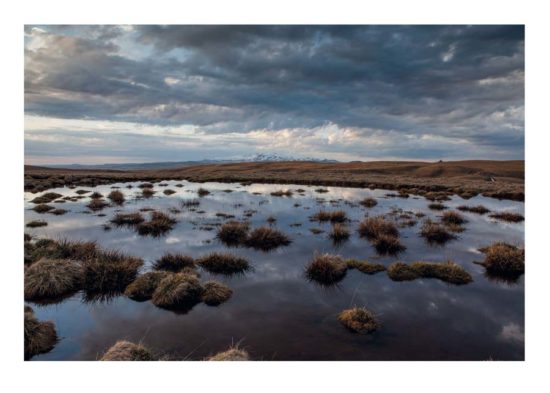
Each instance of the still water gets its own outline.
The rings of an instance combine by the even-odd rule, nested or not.
[[[522,247],[524,243],[524,223],[500,223],[486,216],[463,212],[468,221],[458,239],[441,246],[429,245],[418,235],[422,219],[416,225],[400,229],[401,242],[408,248],[397,256],[378,256],[370,243],[357,235],[358,222],[367,215],[387,214],[393,209],[425,213],[427,218],[437,219],[441,213],[427,209],[430,202],[421,197],[395,198],[387,196],[390,191],[329,187],[327,193],[316,193],[317,187],[285,185],[251,185],[165,181],[166,186],[155,185],[156,194],[150,199],[140,198],[139,183],[120,183],[95,187],[61,188],[47,190],[74,197],[78,188],[109,194],[114,185],[126,195],[124,206],[108,207],[98,212],[90,212],[85,205],[91,200],[88,196],[78,201],[49,205],[69,210],[66,215],[39,214],[30,210],[35,205],[28,202],[39,194],[25,193],[25,221],[46,220],[49,226],[24,231],[34,236],[57,239],[94,240],[103,248],[119,250],[145,259],[144,271],[165,252],[182,253],[197,257],[212,251],[229,251],[249,259],[253,269],[240,276],[213,275],[201,270],[201,282],[216,278],[233,289],[233,297],[217,308],[200,303],[185,315],[157,308],[150,302],[135,302],[122,296],[104,302],[84,303],[80,294],[55,305],[42,306],[30,303],[39,319],[54,321],[60,341],[50,353],[36,356],[32,360],[95,360],[119,339],[140,342],[167,359],[200,360],[237,343],[257,360],[524,360],[524,278],[513,284],[492,281],[484,276],[484,268],[472,262],[484,259],[478,248],[502,240]],[[469,285],[455,286],[433,279],[420,279],[408,282],[393,282],[384,272],[371,276],[352,269],[336,288],[321,287],[304,279],[304,268],[315,254],[326,252],[388,265],[397,260],[409,263],[420,260],[434,262],[453,261],[463,266],[475,279]],[[232,214],[237,219],[249,219],[252,228],[266,224],[271,215],[277,220],[273,226],[291,236],[292,244],[267,253],[246,248],[228,248],[216,239],[216,226],[225,221],[215,213]],[[167,212],[175,208],[180,213],[170,212],[179,222],[168,234],[159,238],[140,236],[130,228],[103,228],[117,211],[132,212],[147,207]],[[377,315],[382,328],[367,336],[348,332],[336,319],[337,313],[352,306],[365,306]],[[312,222],[308,218],[321,209],[344,209],[348,214],[352,235],[346,243],[334,244],[327,236],[331,224]],[[523,202],[501,201],[479,196],[466,201],[456,196],[444,203],[449,207],[481,204],[494,211],[507,210],[523,214]],[[202,198],[195,212],[181,206],[181,200],[196,199],[199,186],[211,192]],[[367,196],[377,198],[378,205],[368,210],[356,203]],[[290,197],[270,196],[271,192],[283,189],[304,189]],[[313,234],[309,228],[322,228],[325,233]],[[169,197],[162,193],[166,188],[177,192]]]

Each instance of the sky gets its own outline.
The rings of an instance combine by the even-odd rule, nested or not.
[[[237,159],[260,153],[276,153],[282,156],[346,161],[401,160],[524,159],[524,26],[387,26],[308,26],[131,25],[24,26],[25,66],[25,163],[30,164],[82,164]]]

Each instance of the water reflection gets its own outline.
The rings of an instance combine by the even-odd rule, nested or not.
[[[304,279],[304,269],[315,253],[335,253],[343,256],[388,265],[398,259],[390,255],[379,255],[371,244],[357,235],[358,222],[366,216],[385,214],[394,209],[422,214],[437,221],[439,213],[430,210],[423,198],[385,198],[386,191],[328,187],[328,193],[316,193],[315,187],[264,185],[255,184],[247,186],[212,183],[195,184],[184,181],[164,181],[176,193],[166,196],[157,184],[154,188],[156,192],[150,199],[142,199],[138,183],[113,185],[124,193],[126,201],[122,206],[109,206],[102,210],[100,216],[86,208],[90,196],[64,203],[65,215],[39,214],[31,210],[33,194],[25,193],[25,222],[40,219],[48,221],[47,227],[26,228],[26,232],[36,237],[66,238],[74,240],[96,240],[101,247],[117,250],[144,258],[146,271],[155,260],[167,252],[179,252],[199,257],[214,251],[228,251],[249,260],[254,269],[242,275],[228,277],[201,271],[201,282],[214,278],[230,287],[234,294],[227,302],[215,308],[198,303],[185,313],[176,313],[155,307],[151,302],[136,302],[119,295],[101,301],[79,293],[61,303],[34,306],[38,319],[55,321],[61,341],[51,352],[35,359],[96,359],[119,338],[138,341],[173,359],[202,359],[238,341],[255,359],[278,360],[288,359],[397,360],[426,359],[524,359],[524,278],[520,276],[515,284],[487,280],[484,268],[473,263],[482,257],[477,249],[498,240],[523,247],[524,225],[494,221],[485,215],[463,213],[469,221],[457,239],[443,246],[432,246],[419,237],[420,223],[400,228],[400,241],[406,248],[397,258],[408,263],[418,260],[439,262],[450,259],[463,266],[475,278],[472,284],[456,287],[431,279],[393,283],[384,272],[371,276],[351,269],[336,288],[323,288]],[[249,220],[251,228],[266,226],[270,215],[277,219],[274,226],[292,238],[292,244],[267,252],[241,247],[229,249],[216,238],[216,228],[227,220],[216,213],[234,215],[236,220]],[[113,226],[108,232],[102,228],[118,211],[132,212],[149,207],[169,213],[178,222],[163,238],[143,237],[130,228]],[[351,306],[365,306],[376,314],[381,324],[380,330],[371,336],[352,334],[335,319],[339,312]],[[335,245],[329,237],[331,223],[310,222],[309,217],[321,209],[343,209],[350,219],[348,225],[351,235],[347,241]],[[451,209],[463,204],[482,205],[494,211],[507,210],[523,214],[523,203],[490,199],[478,196],[467,201],[455,197],[444,203]],[[378,205],[368,209],[357,205],[365,197],[377,197]],[[270,196],[279,189],[294,189],[292,197]],[[60,188],[52,190],[65,196],[76,196],[75,190]],[[106,195],[111,191],[111,184],[92,189]],[[209,190],[210,194],[198,199],[199,187]],[[312,228],[321,229],[323,233],[313,233]],[[181,201],[194,201],[187,205]]]

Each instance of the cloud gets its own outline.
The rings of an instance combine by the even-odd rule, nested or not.
[[[522,26],[26,26],[25,31],[25,113],[28,118],[77,119],[90,121],[91,132],[102,123],[126,124],[130,127],[192,127],[198,141],[208,135],[246,135],[252,140],[259,135],[268,135],[275,148],[288,149],[284,153],[299,154],[298,147],[307,140],[328,158],[345,157],[344,148],[366,159],[389,154],[404,158],[523,158],[524,102],[524,30]],[[414,141],[415,150],[400,149],[400,140]],[[228,147],[215,151],[223,156],[236,155]],[[149,157],[157,161],[161,152],[151,147]],[[370,135],[376,129],[377,139],[361,139],[361,135]],[[35,133],[33,154],[40,154]],[[352,145],[344,143],[354,134],[357,138]],[[332,128],[328,138],[320,131]],[[366,149],[360,154],[355,145]]]

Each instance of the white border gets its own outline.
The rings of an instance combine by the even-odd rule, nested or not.
[[[0,286],[3,313],[2,334],[4,345],[0,352],[3,390],[72,392],[125,391],[137,392],[202,390],[207,391],[315,391],[430,391],[463,392],[469,388],[478,391],[516,392],[526,390],[544,391],[549,385],[544,373],[548,368],[548,293],[549,261],[544,249],[546,229],[543,225],[548,207],[548,132],[547,107],[549,58],[547,40],[550,34],[543,2],[538,6],[526,2],[465,0],[459,2],[394,0],[386,2],[318,1],[222,1],[182,2],[158,0],[146,3],[98,0],[91,2],[35,0],[3,5],[1,32],[3,57],[1,72],[3,91],[0,95],[2,112],[2,153],[3,205],[2,245],[9,250],[2,257],[3,280]],[[527,170],[526,239],[527,261],[526,290],[526,362],[251,362],[239,364],[194,362],[111,364],[95,362],[22,362],[22,267],[23,197],[23,24],[54,24],[113,23],[234,24],[238,23],[331,24],[526,24],[526,164]]]

